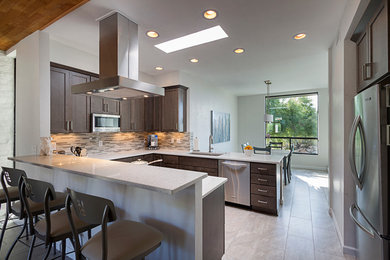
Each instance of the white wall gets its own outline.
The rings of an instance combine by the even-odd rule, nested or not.
[[[199,138],[199,147],[201,151],[208,151],[208,145],[210,133],[211,121],[211,110],[221,112],[230,113],[230,141],[213,145],[216,152],[226,152],[237,151],[237,139],[238,131],[237,127],[238,123],[237,108],[237,97],[226,90],[213,86],[212,84],[201,79],[185,73],[180,73],[180,84],[189,88],[188,93],[188,112],[189,131],[193,132],[193,136]]]
[[[255,95],[251,96],[242,96],[238,97],[238,139],[237,147],[239,148],[241,143],[248,142],[256,146],[265,147],[265,141],[264,115],[265,111],[265,95]],[[328,108],[329,104],[328,89],[315,89],[302,91],[278,93],[273,93],[273,95],[284,94],[294,94],[301,93],[318,92],[319,98],[319,130],[318,155],[305,155],[293,154],[292,166],[298,168],[305,168],[312,169],[327,170],[328,166],[328,124],[329,120],[328,115]]]
[[[6,158],[13,155],[14,141],[14,59],[6,56],[0,52],[0,109],[1,113],[0,118],[1,123],[0,126],[0,166],[12,166],[12,162]]]
[[[350,0],[346,7],[340,26],[338,36],[329,50],[330,78],[329,94],[330,106],[329,112],[330,116],[329,136],[330,148],[329,154],[330,160],[329,174],[330,198],[330,209],[333,215],[337,231],[344,249],[344,253],[355,254],[356,238],[356,232],[355,227],[349,215],[349,206],[355,201],[355,186],[352,179],[351,171],[348,160],[348,142],[349,134],[353,119],[353,98],[356,93],[356,45],[349,40],[353,30],[356,26],[368,4],[369,0]]]
[[[17,56],[16,61],[16,154],[18,156],[22,155],[35,154],[38,150],[40,142],[40,137],[50,137],[50,74],[49,51],[49,35],[43,32],[37,31],[19,42],[16,47]]]

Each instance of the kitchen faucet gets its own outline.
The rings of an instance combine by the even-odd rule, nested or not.
[[[209,152],[210,154],[213,150],[212,143],[213,145],[213,137],[211,134],[209,137]]]

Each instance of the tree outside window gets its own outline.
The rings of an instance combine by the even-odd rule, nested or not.
[[[293,145],[294,149],[294,153],[309,154],[318,154],[318,93],[312,93],[308,94],[304,94],[287,96],[274,96],[266,98],[266,108],[267,114],[273,114],[274,122],[266,124],[266,137],[267,135],[266,142],[267,146],[271,142],[283,142],[283,149],[290,149]]]

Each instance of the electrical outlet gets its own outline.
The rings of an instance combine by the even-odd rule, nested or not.
[[[173,138],[171,138],[170,142],[173,144],[175,141],[175,139]]]
[[[179,144],[181,143],[181,139],[179,137],[177,140],[178,145]]]
[[[99,141],[98,146],[101,147],[103,146],[103,141]]]

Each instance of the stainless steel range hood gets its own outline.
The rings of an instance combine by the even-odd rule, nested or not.
[[[138,81],[139,67],[138,30],[138,25],[128,19],[123,15],[116,11],[112,11],[100,19],[99,24],[100,37],[99,44],[99,80],[94,81],[82,84],[74,85],[71,88],[72,94],[88,94],[120,99],[125,98],[143,96],[164,96],[164,88]]]

